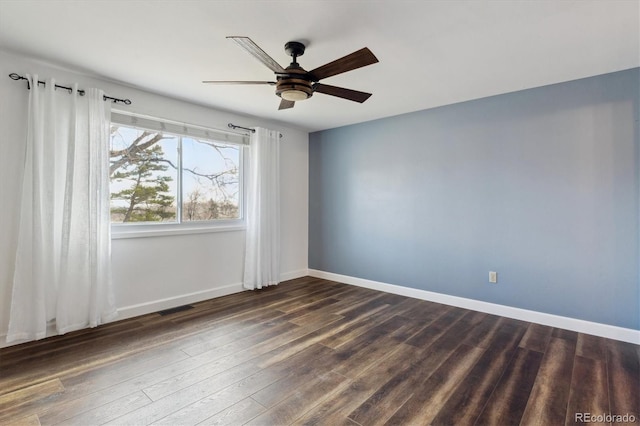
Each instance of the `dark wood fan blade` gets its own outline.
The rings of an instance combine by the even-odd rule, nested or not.
[[[257,59],[274,72],[282,73],[286,70],[281,66],[272,58],[265,52],[254,42],[250,38],[241,36],[229,36],[225,37],[234,41],[241,47],[250,54]]]
[[[312,78],[316,82],[322,79],[359,68],[379,62],[375,55],[366,47],[357,51],[310,71],[309,74]]]
[[[362,103],[368,99],[372,94],[344,88],[328,85],[318,83],[313,86],[315,92],[334,96],[357,102]]]
[[[295,103],[294,101],[290,101],[283,99],[281,101],[278,109],[280,110],[292,108],[294,107]]]
[[[268,81],[213,81],[209,80],[207,81],[202,81],[203,83],[214,84],[229,84],[234,85],[232,84],[243,85],[260,85],[265,84],[272,85],[276,85],[276,82]]]

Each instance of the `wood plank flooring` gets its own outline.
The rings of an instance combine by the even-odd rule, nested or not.
[[[575,413],[630,415],[640,424],[640,346],[318,279],[305,277],[253,292],[245,292],[194,304],[194,308],[166,315],[153,314],[0,350],[0,424],[7,425],[243,425],[431,425],[553,425],[581,423]]]

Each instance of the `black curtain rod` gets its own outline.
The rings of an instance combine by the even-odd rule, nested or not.
[[[251,128],[244,127],[232,124],[233,123],[228,123],[228,127],[232,129],[242,129],[251,132],[251,133],[255,133],[255,129]],[[282,133],[279,133],[279,137],[281,138],[283,137]]]
[[[110,100],[115,103],[122,103],[126,105],[130,105],[132,100],[126,99],[121,99],[103,95],[103,100]],[[28,85],[28,89],[30,89],[30,85],[27,78],[16,73],[12,73],[8,75],[12,79],[17,81],[20,80],[27,80]],[[56,84],[55,83],[55,88],[66,89],[69,93],[73,92],[71,87],[63,86]],[[78,90],[78,95],[85,96],[85,91],[83,90]],[[44,85],[47,83],[39,80],[38,83],[40,85]]]
[[[252,133],[255,133],[255,129],[239,126],[235,125],[231,123],[228,123],[228,127],[232,129],[242,129],[248,131]]]

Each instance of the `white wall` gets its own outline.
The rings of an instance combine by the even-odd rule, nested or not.
[[[305,275],[307,271],[308,227],[308,133],[261,119],[216,110],[140,90],[104,80],[98,77],[72,71],[13,53],[0,51],[0,347],[4,345],[8,322],[17,224],[16,203],[20,183],[19,179],[25,129],[28,93],[25,81],[17,82],[7,77],[12,71],[22,75],[38,73],[40,79],[54,77],[59,84],[66,85],[77,81],[80,88],[100,87],[110,96],[132,99],[132,106],[117,105],[118,109],[214,128],[227,129],[227,122],[249,127],[261,126],[280,131],[283,135],[281,149],[282,218],[281,235],[282,247],[281,268],[283,280]],[[211,233],[139,238],[113,239],[112,244],[113,273],[117,304],[123,318],[235,292],[241,290],[242,266],[244,251],[244,230]]]

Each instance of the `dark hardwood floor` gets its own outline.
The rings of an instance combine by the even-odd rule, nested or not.
[[[276,425],[299,424],[341,425],[431,425],[556,425],[576,423],[576,413],[631,415],[640,424],[640,349],[635,345],[308,277],[253,292],[246,292],[194,304],[192,309],[162,315],[152,314],[62,336],[0,350],[0,424],[45,425],[53,424],[178,425]]]

